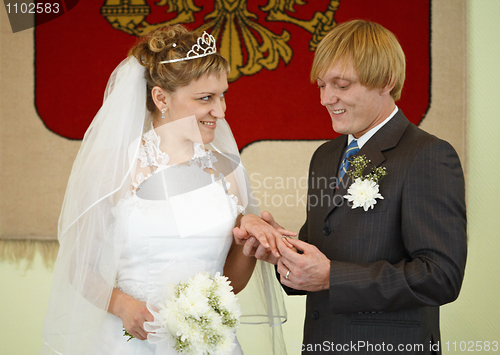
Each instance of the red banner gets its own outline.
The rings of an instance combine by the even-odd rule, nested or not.
[[[205,29],[217,38],[220,51],[229,59],[232,66],[231,81],[227,98],[226,118],[230,124],[240,148],[259,140],[304,140],[327,139],[335,137],[327,110],[319,104],[319,89],[308,80],[316,43],[327,30],[339,23],[358,18],[377,22],[394,32],[400,41],[407,57],[407,77],[401,100],[397,104],[411,121],[418,125],[430,106],[430,0],[414,1],[387,0],[383,1],[351,0],[315,0],[301,5],[289,0],[217,0],[213,1],[191,0],[162,0],[158,2],[141,0],[82,1],[63,16],[35,28],[36,104],[38,112],[48,129],[70,139],[81,139],[83,135],[102,103],[102,96],[110,74],[137,39],[138,35],[163,24],[182,23],[189,29]]]

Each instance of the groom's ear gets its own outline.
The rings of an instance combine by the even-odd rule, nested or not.
[[[390,94],[394,87],[396,83],[396,80],[392,80],[394,81],[388,84],[384,87],[383,88],[379,88],[380,95],[390,95]]]

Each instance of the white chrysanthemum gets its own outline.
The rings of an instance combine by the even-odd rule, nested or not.
[[[363,180],[359,178],[356,178],[353,184],[352,183],[348,190],[348,195],[344,195],[344,198],[353,203],[352,208],[362,207],[367,212],[369,208],[373,208],[376,203],[377,203],[376,198],[383,199],[383,196],[379,192],[379,185],[375,182],[371,180],[367,179]]]
[[[176,341],[175,348],[187,354],[218,354],[230,354],[234,348],[235,332],[239,324],[239,319],[241,312],[239,305],[227,278],[217,273],[213,278],[207,271],[195,275],[186,282],[181,282],[175,287],[174,294],[170,296],[165,305],[159,304],[159,313],[163,317],[162,324],[170,333]]]
[[[201,273],[198,273],[188,280],[189,288],[190,289],[194,291],[200,292],[204,294],[212,287],[213,281],[209,273],[205,272]]]
[[[178,306],[183,313],[188,314],[193,317],[199,320],[203,315],[210,311],[210,306],[208,305],[206,296],[199,292],[192,290],[188,289],[186,294],[181,294],[177,300]]]

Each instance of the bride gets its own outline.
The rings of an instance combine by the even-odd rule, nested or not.
[[[52,290],[43,329],[43,354],[177,354],[172,346],[162,350],[155,343],[155,334],[144,330],[144,323],[155,321],[150,309],[164,299],[166,285],[185,280],[196,272],[207,271],[214,276],[218,271],[228,277],[242,307],[241,324],[232,354],[241,354],[245,335],[265,343],[265,354],[286,354],[280,327],[274,327],[285,321],[282,293],[268,264],[243,255],[241,246],[234,244],[232,232],[234,227],[246,229],[276,253],[273,239],[292,232],[273,228],[254,214],[259,212],[252,197],[246,173],[239,160],[239,153],[230,129],[225,119],[228,63],[215,49],[215,39],[207,33],[197,34],[177,25],[155,31],[132,48],[129,56],[112,73],[106,89],[104,102],[86,133],[71,173],[59,222],[59,251]],[[128,342],[124,330],[135,337]],[[245,326],[253,324],[254,332]]]

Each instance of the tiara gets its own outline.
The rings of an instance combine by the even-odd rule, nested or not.
[[[171,63],[193,59],[194,59],[210,55],[216,53],[216,43],[215,38],[211,35],[204,31],[202,35],[197,39],[197,43],[195,43],[187,53],[186,57],[172,60],[160,61],[159,64],[164,64]]]

